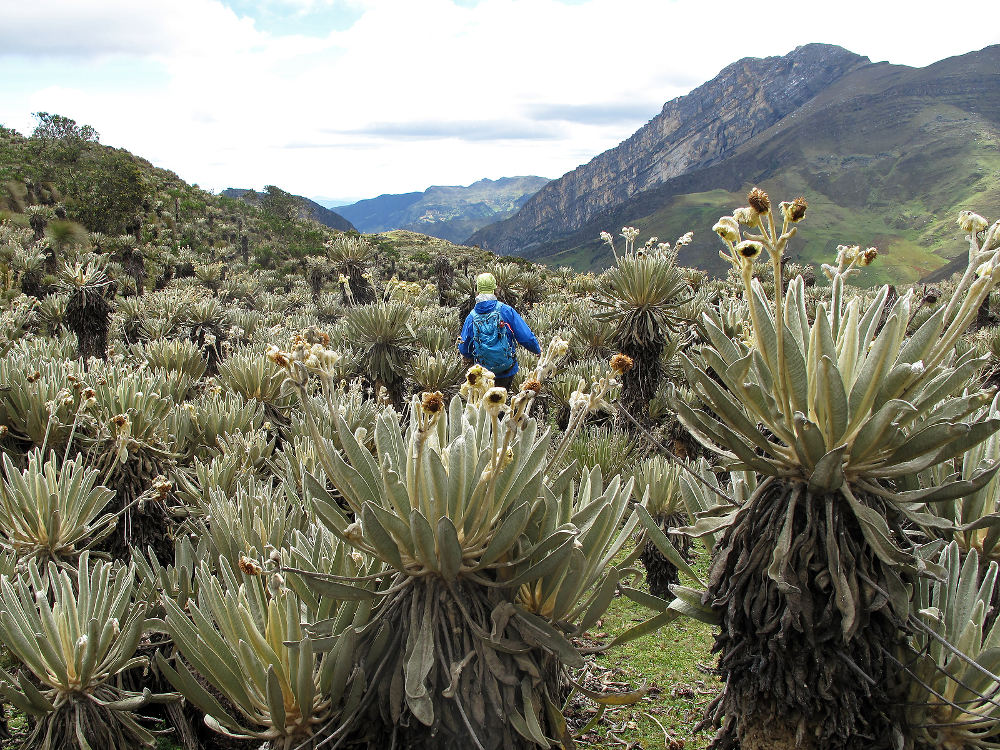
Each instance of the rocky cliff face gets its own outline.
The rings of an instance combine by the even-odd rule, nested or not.
[[[520,254],[574,232],[594,217],[644,191],[685,173],[711,166],[812,98],[851,71],[870,63],[868,59],[836,46],[809,43],[782,57],[747,58],[727,66],[718,76],[688,94],[666,103],[660,113],[623,143],[542,188],[518,213],[505,221],[485,227],[467,241],[503,254]]]

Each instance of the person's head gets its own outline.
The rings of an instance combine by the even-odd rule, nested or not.
[[[489,272],[479,274],[476,278],[476,282],[477,294],[492,294],[495,292],[497,284],[495,277]]]

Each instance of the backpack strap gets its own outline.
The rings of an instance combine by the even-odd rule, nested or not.
[[[509,306],[499,301],[495,309],[501,318],[497,327],[506,330],[512,344],[516,345],[513,329],[512,328],[503,317],[503,310]]]

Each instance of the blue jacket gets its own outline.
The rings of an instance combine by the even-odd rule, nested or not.
[[[474,311],[481,314],[491,312],[499,305],[501,319],[508,325],[513,332],[516,342],[535,354],[541,354],[540,345],[535,335],[516,310],[508,305],[501,303],[495,299],[486,299],[476,303]],[[472,344],[474,326],[471,312],[464,322],[458,346],[459,353],[468,359],[473,359]],[[510,377],[518,372],[518,364],[515,359],[513,367],[505,373],[494,373],[498,377]]]

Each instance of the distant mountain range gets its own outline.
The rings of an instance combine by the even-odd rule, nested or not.
[[[881,253],[878,263],[866,270],[865,283],[914,281],[936,271],[966,249],[954,221],[959,210],[968,208],[994,219],[1000,214],[1000,44],[920,68],[874,62],[836,46],[809,43],[782,57],[747,58],[727,66],[718,76],[684,96],[666,103],[660,113],[623,143],[542,188],[512,217],[479,230],[468,241],[488,249],[582,270],[605,268],[612,258],[597,234],[631,224],[666,241],[693,229],[696,240],[681,255],[682,262],[722,273],[718,241],[710,229],[718,217],[745,203],[746,189],[759,184],[777,201],[803,195],[811,203],[807,219],[790,252],[806,263],[832,260],[837,244],[876,245]]]
[[[361,232],[371,233],[397,229],[408,230],[460,243],[482,227],[513,215],[533,195],[550,180],[534,176],[500,178],[496,180],[484,179],[467,186],[433,186],[424,191],[401,194],[385,194],[348,205],[335,207],[337,212],[352,222]]]
[[[297,205],[297,218],[311,219],[330,228],[342,231],[355,231],[355,226],[340,214],[306,197],[288,194],[282,191],[282,195],[292,198]],[[239,199],[256,206],[260,206],[267,193],[261,193],[252,189],[228,188],[219,193],[225,197]]]

